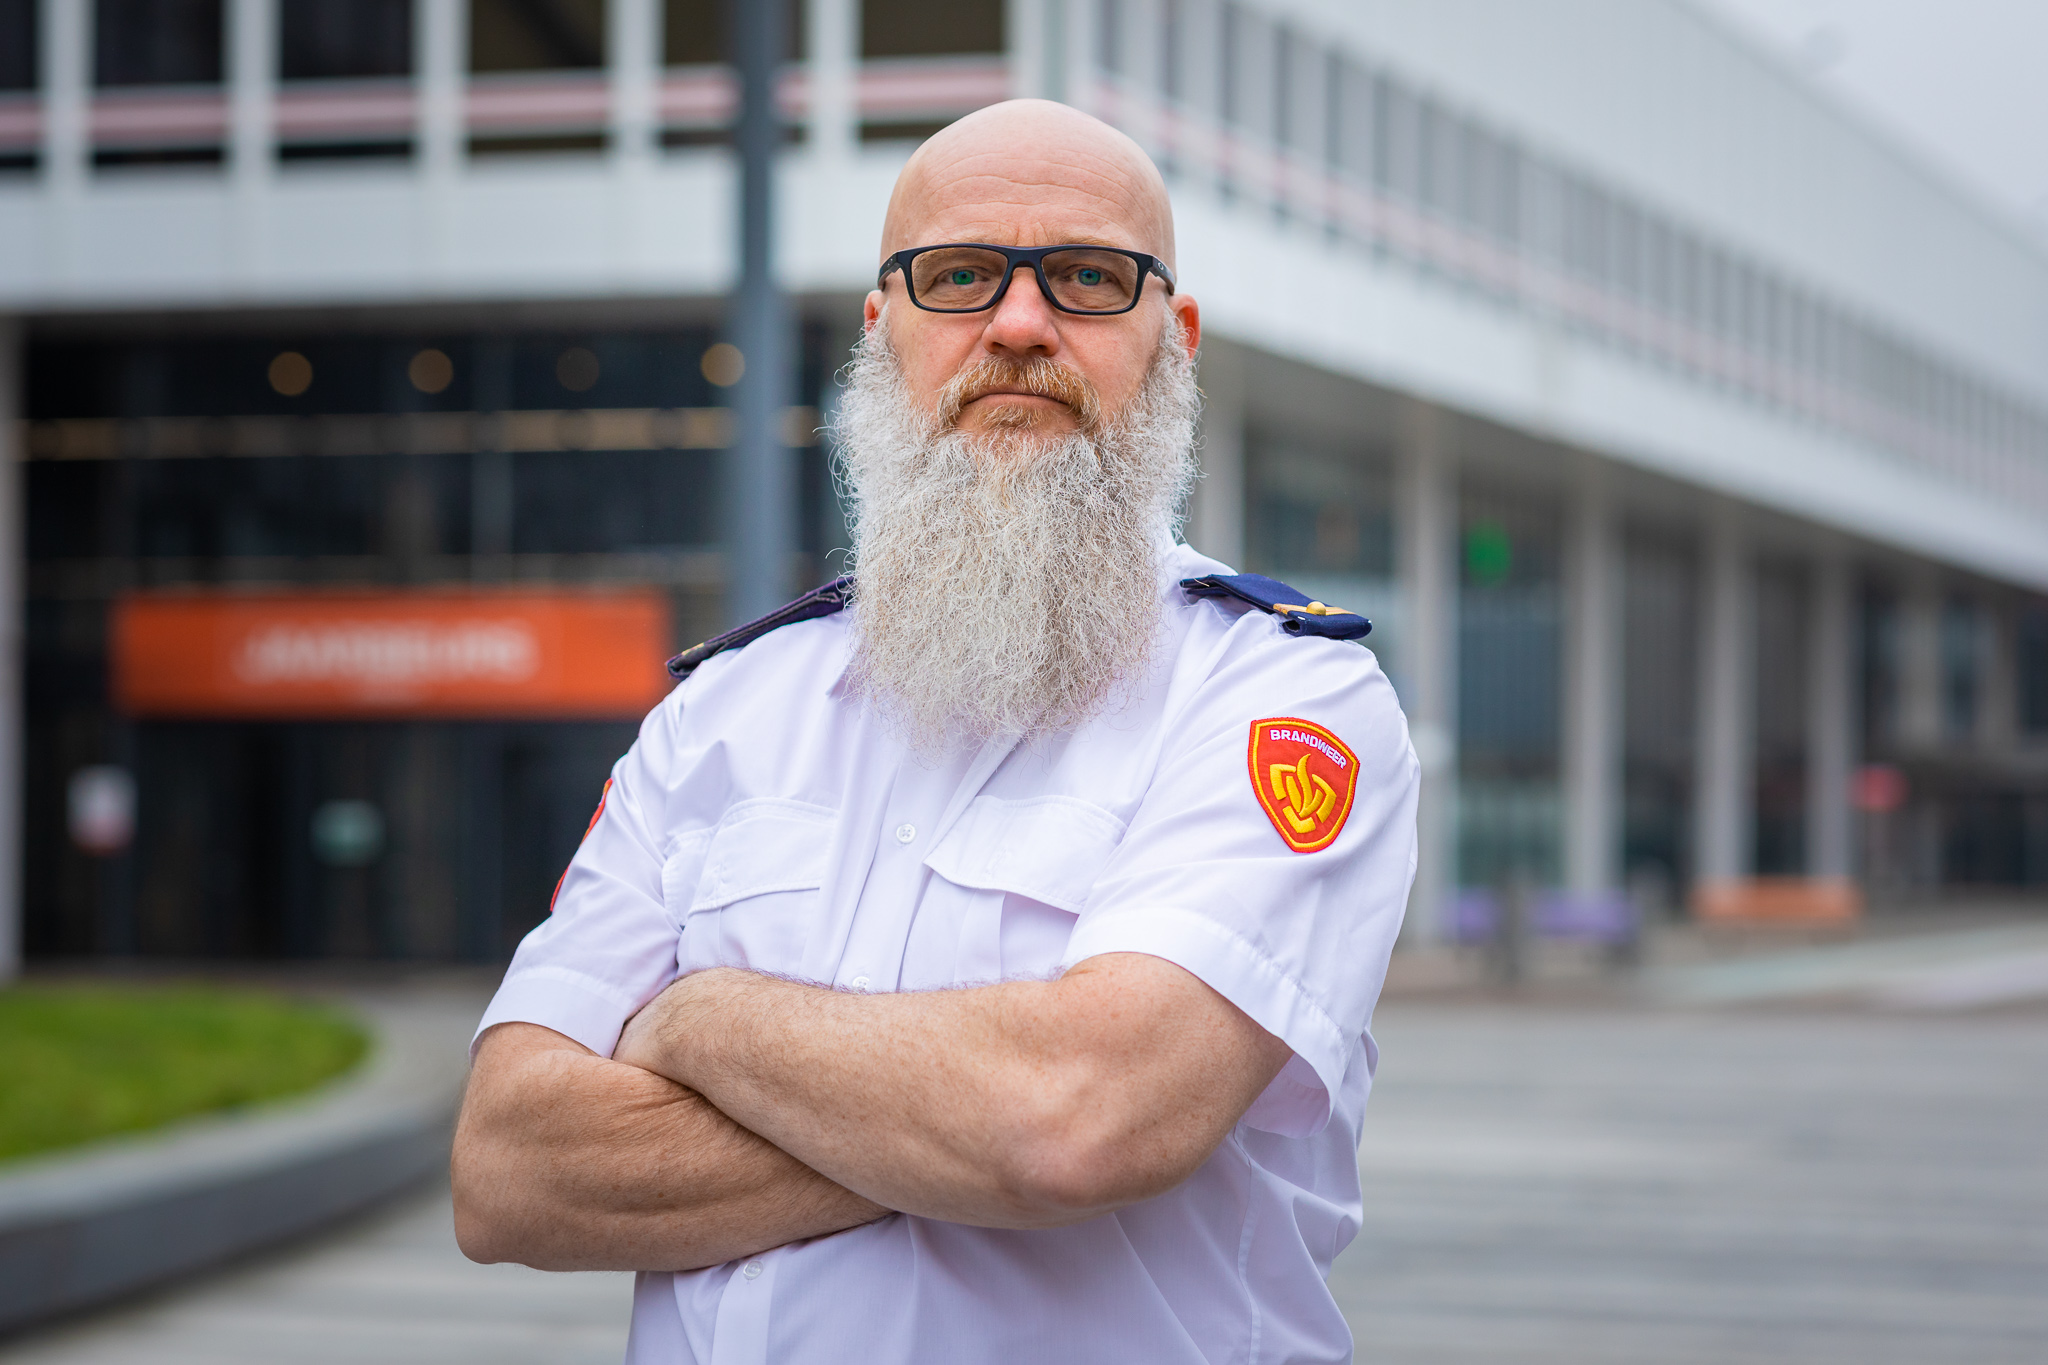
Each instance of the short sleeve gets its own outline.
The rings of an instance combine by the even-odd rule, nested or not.
[[[1220,665],[1198,685],[1170,727],[1156,775],[1077,921],[1063,966],[1106,953],[1135,951],[1171,961],[1191,972],[1292,1048],[1295,1055],[1245,1117],[1257,1128],[1289,1136],[1313,1135],[1329,1121],[1332,1100],[1366,1029],[1400,925],[1415,867],[1419,771],[1392,688],[1369,652],[1349,643],[1283,637],[1266,618],[1251,616],[1233,626]],[[1249,759],[1253,723],[1291,717],[1334,735],[1355,758],[1358,774],[1340,830],[1326,846],[1299,853],[1261,801]]]
[[[680,722],[680,689],[647,716],[634,745],[615,765],[589,829],[562,878],[548,919],[529,933],[521,943],[474,1036],[502,1022],[526,1022],[546,1026],[606,1057],[612,1052],[627,1020],[677,976],[677,932],[666,911],[663,897],[661,836],[669,770],[675,760]]]

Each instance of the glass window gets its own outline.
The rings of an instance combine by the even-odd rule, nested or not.
[[[0,0],[0,90],[30,90],[37,86],[38,32],[39,0]]]
[[[726,0],[663,0],[663,61],[666,67],[719,64],[728,61],[726,30]],[[787,11],[785,22],[785,43],[787,59],[794,61],[803,57],[807,35],[803,0],[785,0]]]
[[[1240,7],[1226,0],[1221,9],[1219,53],[1219,110],[1221,119],[1227,124],[1237,122],[1241,119],[1243,94],[1241,87],[1242,48],[1246,19]]]
[[[1555,507],[1536,495],[1504,487],[1461,489],[1461,575],[1458,607],[1459,877],[1464,886],[1490,885],[1516,877],[1553,885],[1559,874],[1561,819],[1557,778],[1560,706],[1561,614],[1558,573],[1559,525]]]
[[[95,82],[102,87],[220,83],[223,71],[223,0],[97,0],[94,18]]]
[[[1290,31],[1283,27],[1273,29],[1272,69],[1273,75],[1272,129],[1275,143],[1284,148],[1295,146],[1300,135],[1293,109],[1293,95],[1295,84],[1300,78],[1294,54],[1295,40]]]
[[[1127,27],[1129,20],[1123,0],[1097,0],[1098,38],[1098,60],[1103,70],[1112,74],[1127,74]]]
[[[546,3],[533,3],[528,0],[470,0],[470,70],[477,72],[595,69],[605,66],[605,0],[550,0]]]
[[[1355,596],[1359,582],[1386,580],[1392,573],[1390,460],[1381,450],[1350,448],[1323,438],[1283,432],[1254,430],[1248,441],[1248,559],[1253,565],[1307,591],[1344,595],[1337,582],[1352,586]]]
[[[866,58],[992,53],[1005,51],[1005,8],[1003,0],[864,0],[861,9],[861,51]]]
[[[401,76],[411,74],[413,59],[412,0],[291,0],[279,7],[280,77],[285,80],[353,77]]]
[[[1945,729],[1952,738],[1966,739],[1974,733],[1977,724],[1983,655],[1983,618],[1975,603],[1958,597],[1945,602],[1941,619],[1940,649],[1942,676],[1942,704]]]
[[[2022,609],[2017,621],[2016,646],[2018,722],[2022,732],[2036,736],[2048,735],[2048,603],[2037,601]]]
[[[1624,863],[1631,886],[1648,877],[1662,890],[1656,899],[1667,902],[1691,877],[1690,821],[1695,738],[1697,610],[1696,556],[1691,546],[1669,534],[1646,533],[1628,538],[1623,576],[1624,786]]]
[[[1161,91],[1168,100],[1182,101],[1187,98],[1187,74],[1184,70],[1187,46],[1185,0],[1162,0],[1160,10],[1161,68]]]
[[[726,30],[726,0],[663,0],[663,61],[666,67],[719,64],[728,61]],[[801,60],[806,49],[807,32],[803,0],[784,0],[788,11],[785,21],[785,46],[788,60]]]
[[[1361,182],[1369,181],[1373,174],[1376,139],[1375,119],[1378,97],[1375,78],[1370,72],[1338,57],[1332,78],[1333,126],[1332,161],[1336,168]]]
[[[1756,573],[1755,674],[1754,870],[1761,875],[1795,875],[1805,871],[1805,822],[1808,604],[1806,575],[1794,566],[1766,563]]]

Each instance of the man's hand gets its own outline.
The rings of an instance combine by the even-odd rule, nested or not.
[[[1162,959],[1135,953],[1090,958],[1058,979],[950,991],[863,995],[801,985],[733,969],[712,969],[677,981],[642,1013],[627,1041],[634,1062],[700,1093],[722,1112],[830,1179],[888,1207],[952,1222],[1015,1228],[1061,1226],[1165,1192],[1195,1172],[1284,1065],[1290,1049],[1192,974]]]
[[[517,1261],[542,1269],[688,1270],[873,1221],[889,1211],[844,1189],[726,1117],[697,1093],[636,1066],[605,1059],[551,1029],[510,1022],[489,1030],[479,1047],[457,1130],[452,1165],[457,1238],[465,1254],[482,1262]]]

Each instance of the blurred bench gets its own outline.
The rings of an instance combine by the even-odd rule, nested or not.
[[[1850,928],[1859,923],[1865,907],[1861,890],[1852,880],[1837,878],[1761,877],[1704,882],[1693,888],[1691,906],[1696,922],[1712,927],[1809,929]]]
[[[1639,911],[1624,891],[1578,892],[1551,888],[1528,891],[1525,930],[1531,937],[1615,945],[1634,943],[1640,932]],[[1453,905],[1452,929],[1458,942],[1485,943],[1498,939],[1505,924],[1504,893],[1491,888],[1462,888]]]

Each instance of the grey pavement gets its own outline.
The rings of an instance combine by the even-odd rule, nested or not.
[[[1375,1025],[1385,1053],[1361,1154],[1366,1186],[1366,1224],[1331,1279],[1359,1337],[1359,1360],[1397,1365],[1578,1365],[1710,1362],[1986,1365],[2048,1360],[2048,1008],[1930,1017],[1843,1010],[1649,1011],[1639,1007],[1393,999]],[[443,1187],[294,1250],[0,1349],[6,1365],[238,1365],[242,1362],[611,1362],[622,1349],[631,1279],[472,1266],[455,1251]]]
[[[1596,1365],[1600,1362],[1981,1365],[2048,1362],[2048,1011],[1914,1018],[1866,1013],[1673,1013],[1395,1002],[1376,1026],[1384,1058],[1361,1149],[1367,1205],[1363,1233],[1340,1260],[1331,1282],[1359,1338],[1359,1360],[1419,1365]]]
[[[0,1351],[7,1365],[373,1365],[616,1365],[623,1353],[632,1289],[630,1274],[549,1274],[514,1266],[479,1266],[464,1259],[456,1246],[445,1182],[294,1249],[257,1258],[192,1285],[34,1335]]]

